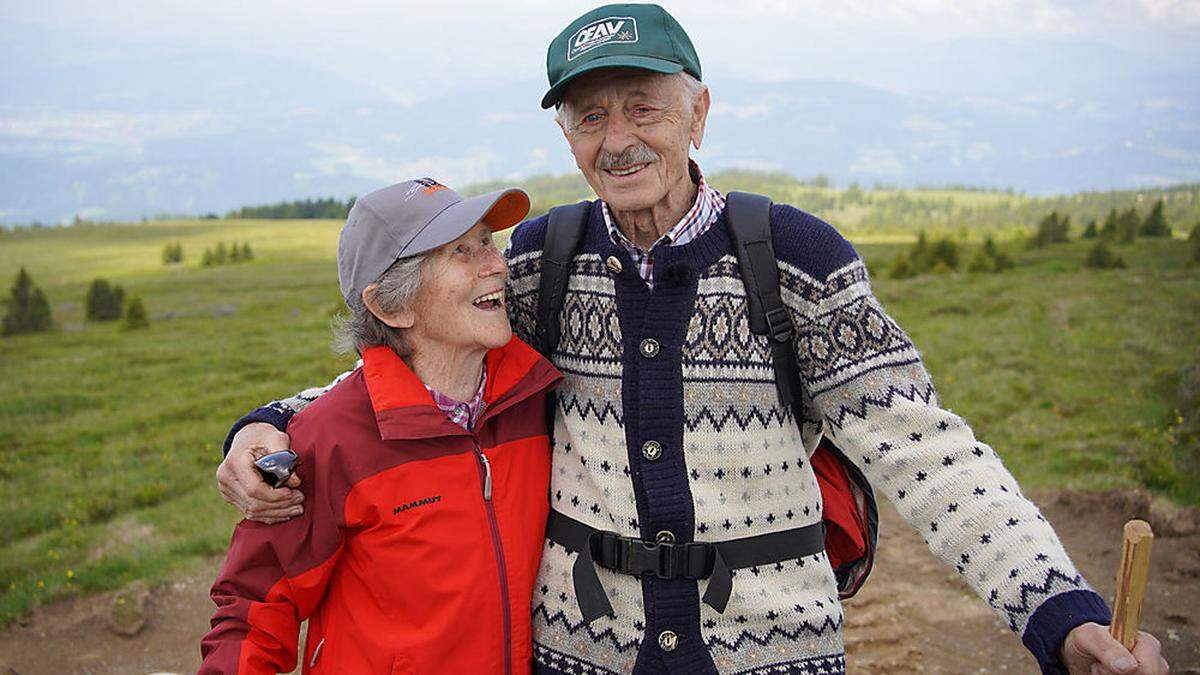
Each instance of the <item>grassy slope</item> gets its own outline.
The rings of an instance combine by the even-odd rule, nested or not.
[[[222,434],[233,419],[255,404],[327,380],[350,363],[327,349],[329,315],[339,304],[332,260],[339,223],[331,221],[195,221],[16,232],[0,234],[0,282],[6,287],[22,264],[50,296],[58,332],[0,340],[0,532],[0,625],[40,601],[63,594],[118,586],[133,578],[160,579],[201,555],[223,551],[236,516],[212,488]],[[1147,242],[1120,248],[1131,269],[1097,273],[1080,271],[1086,246],[1078,243],[1020,255],[1018,269],[1000,276],[954,275],[875,283],[881,299],[922,348],[945,404],[970,420],[982,438],[997,447],[1026,487],[1109,487],[1147,485],[1187,503],[1200,502],[1197,466],[1172,454],[1173,376],[1198,358],[1195,335],[1200,334],[1200,273],[1184,267],[1184,247],[1177,242]],[[145,300],[153,325],[146,331],[126,333],[112,325],[82,324],[82,300],[88,281],[104,275]],[[209,269],[194,266],[204,247],[235,239],[250,242],[259,258],[252,263]],[[898,249],[894,244],[863,244],[861,250],[873,269],[880,269]],[[168,269],[159,262],[163,243],[182,240],[187,263]]]

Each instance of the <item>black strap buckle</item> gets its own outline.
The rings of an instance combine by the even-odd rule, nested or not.
[[[711,544],[689,542],[683,543],[646,541],[604,533],[600,538],[599,550],[595,560],[602,566],[623,573],[639,577],[652,574],[661,579],[685,578],[694,580],[708,577],[712,570],[713,549]]]
[[[769,332],[772,339],[778,342],[785,343],[791,340],[793,333],[793,326],[787,311],[780,306],[766,312],[765,314]]]

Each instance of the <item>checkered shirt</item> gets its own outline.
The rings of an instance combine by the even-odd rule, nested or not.
[[[725,199],[721,193],[707,184],[697,164],[689,159],[689,172],[694,183],[698,185],[696,201],[680,221],[671,228],[648,249],[644,250],[632,242],[618,227],[607,204],[602,201],[602,212],[612,241],[626,249],[638,267],[639,274],[651,289],[653,284],[654,252],[661,246],[677,246],[686,244],[704,234],[724,209]]]
[[[438,408],[444,412],[450,420],[467,431],[471,431],[486,405],[483,397],[487,374],[485,365],[483,369],[479,387],[475,395],[470,401],[464,402],[457,401],[426,385],[426,387]]]

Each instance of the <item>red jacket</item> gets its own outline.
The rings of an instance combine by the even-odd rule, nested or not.
[[[549,454],[545,398],[561,377],[549,362],[515,337],[507,346],[487,353],[486,407],[471,434],[454,424],[433,402],[423,384],[388,347],[375,347],[362,354],[365,365],[294,417],[287,429],[301,462],[298,469],[306,499],[304,515],[273,527],[245,521],[236,527],[224,566],[210,593],[218,607],[203,643],[201,673],[272,673],[294,669],[300,621],[310,618],[303,664],[305,673],[526,673],[531,663],[530,600],[539,562],[548,507]]]

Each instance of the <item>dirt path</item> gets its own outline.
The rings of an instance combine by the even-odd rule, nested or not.
[[[846,635],[851,673],[1035,673],[1034,663],[1015,636],[959,581],[955,572],[939,565],[920,540],[889,507],[883,517],[880,556],[873,576],[860,595],[848,604]],[[21,624],[0,632],[0,675],[55,673],[129,674],[194,672],[199,662],[198,642],[213,608],[206,593],[220,560],[153,592],[146,627],[136,638],[121,638],[109,631],[103,617],[109,602],[108,596],[72,599],[41,608]],[[1143,626],[1160,637],[1174,673],[1200,675],[1200,534],[1157,538]],[[1111,597],[1119,554],[1119,531],[1126,518],[1149,515],[1145,497],[1130,493],[1084,494],[1062,493],[1039,496],[1037,501],[1056,528],[1079,567],[1102,594]]]

